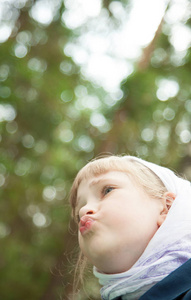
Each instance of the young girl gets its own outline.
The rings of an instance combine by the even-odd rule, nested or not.
[[[191,186],[189,182],[176,176],[171,170],[132,156],[111,156],[92,161],[79,171],[72,186],[70,199],[74,217],[78,224],[78,238],[83,257],[93,264],[93,271],[102,286],[101,293],[102,299],[108,300],[117,299],[139,299],[143,300],[154,299],[166,300],[179,299],[191,299]]]

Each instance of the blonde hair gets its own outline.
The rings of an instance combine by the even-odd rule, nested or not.
[[[77,194],[79,185],[82,181],[92,177],[95,177],[110,171],[117,171],[125,173],[134,181],[150,196],[154,199],[160,199],[164,194],[167,190],[166,188],[158,176],[151,170],[147,167],[141,163],[135,160],[129,156],[108,156],[106,157],[98,158],[90,162],[81,169],[78,173],[73,183],[70,194],[70,202],[72,209],[72,214],[75,221],[77,222],[76,210],[77,200]],[[86,263],[86,259],[81,252],[79,258],[76,268],[75,276],[74,281],[76,287],[80,281],[83,282],[83,275]]]

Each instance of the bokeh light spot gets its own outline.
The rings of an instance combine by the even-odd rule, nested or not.
[[[22,143],[24,147],[28,148],[32,148],[34,145],[35,141],[33,136],[29,134],[27,134],[23,136],[22,139]]]
[[[26,46],[22,44],[16,44],[14,48],[14,52],[16,57],[18,58],[22,58],[26,56],[28,51],[28,50]]]
[[[0,174],[0,187],[4,185],[5,181],[5,178],[3,174]]]
[[[47,65],[46,61],[38,58],[31,58],[28,63],[29,70],[30,68],[33,71],[39,72],[43,72],[47,69]]]
[[[43,192],[43,196],[44,200],[47,200],[45,201],[50,202],[54,200],[56,196],[56,190],[54,186],[48,186],[44,188]]]
[[[167,121],[172,121],[174,119],[175,115],[175,111],[171,108],[167,107],[167,109],[166,107],[163,113],[164,119],[169,120]]]
[[[4,24],[3,23],[0,27],[0,43],[5,43],[3,42],[7,41],[11,34],[12,30],[11,26]]]
[[[189,143],[191,140],[191,132],[188,130],[187,129],[183,130],[180,134],[180,139],[182,143]]]
[[[82,135],[78,140],[78,145],[81,151],[82,150],[86,152],[91,152],[94,148],[94,144],[93,140],[89,137],[85,135]]]
[[[45,215],[39,212],[38,212],[34,214],[32,220],[33,218],[33,223],[38,227],[44,227],[46,223],[46,219]]]
[[[10,228],[3,223],[1,221],[0,226],[0,238],[3,238],[10,234],[11,231]]]
[[[0,104],[0,122],[5,121],[13,121],[15,119],[16,115],[16,111],[12,105],[8,104]]]
[[[159,79],[157,83],[158,87],[157,94],[157,98],[161,101],[167,101],[169,98],[174,97],[178,94],[179,90],[179,86],[178,82],[172,79]]]
[[[150,128],[146,128],[142,130],[144,131],[141,132],[141,136],[144,141],[149,142],[153,140],[154,134],[152,129]]]
[[[14,121],[10,122],[9,121],[6,125],[6,129],[8,133],[13,134],[17,132],[18,128],[18,124]]]
[[[15,174],[18,176],[24,176],[28,173],[30,169],[32,164],[30,160],[24,157],[23,157],[21,158],[20,158],[15,167]]]
[[[60,95],[62,101],[65,102],[70,102],[73,98],[73,92],[70,90],[65,90],[61,93],[61,97]]]
[[[0,66],[0,81],[4,81],[8,78],[9,72],[10,69],[8,65],[4,64]]]

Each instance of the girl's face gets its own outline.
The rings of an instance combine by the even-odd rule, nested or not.
[[[161,200],[153,199],[149,196],[133,181],[129,178],[127,174],[117,171],[111,171],[104,174],[84,180],[79,185],[77,196],[77,210],[80,218],[78,235],[80,248],[89,261],[101,271],[105,273],[118,273],[126,271],[136,262],[157,230],[159,226],[163,205]]]

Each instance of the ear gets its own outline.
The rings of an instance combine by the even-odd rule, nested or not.
[[[158,219],[158,223],[157,223],[159,227],[160,227],[165,220],[167,216],[168,212],[170,209],[172,205],[174,200],[175,200],[176,196],[173,192],[165,192],[161,200],[162,202],[163,207],[161,211]]]

